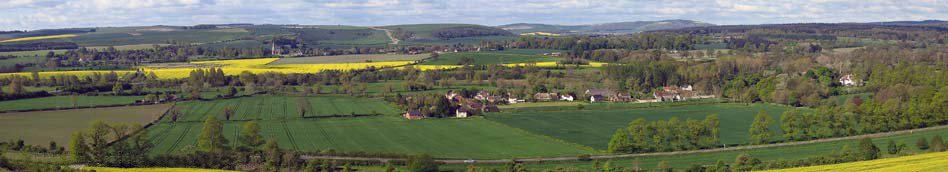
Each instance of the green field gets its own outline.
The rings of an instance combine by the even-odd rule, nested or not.
[[[349,63],[374,62],[395,61],[414,61],[424,59],[429,57],[429,54],[366,54],[364,55],[349,55],[327,56],[304,57],[294,58],[283,58],[279,60],[275,61],[269,64],[326,64]]]
[[[168,104],[155,105],[82,109],[55,111],[42,111],[7,113],[0,113],[0,139],[4,140],[17,139],[23,139],[27,144],[38,145],[47,145],[51,141],[55,141],[60,145],[67,145],[69,139],[72,133],[76,131],[83,131],[89,128],[92,122],[98,120],[102,120],[108,123],[145,124],[154,120],[172,105]]]
[[[424,62],[425,65],[456,65],[460,63],[461,58],[465,57],[474,59],[474,65],[501,64],[526,63],[537,62],[553,62],[561,60],[560,58],[534,55],[517,54],[523,52],[511,53],[505,53],[505,51],[499,51],[497,52],[469,52],[449,53],[441,54],[438,58]]]
[[[206,101],[191,101],[178,103],[176,107],[183,115],[177,119],[180,122],[199,122],[205,120],[207,115],[218,115],[219,120],[225,117],[221,115],[224,109],[229,107],[236,112],[230,120],[250,120],[254,119],[267,120],[297,119],[302,118],[298,112],[299,102],[304,100],[308,100],[310,104],[306,117],[325,116],[370,115],[387,115],[394,116],[401,112],[382,100],[357,98],[351,97],[300,97],[278,96],[256,96],[252,97],[245,97],[230,99]],[[170,122],[171,118],[164,118],[163,121]]]
[[[73,102],[73,98],[70,96],[53,96],[51,97],[33,98],[4,101],[0,101],[0,111],[19,110],[41,109],[54,108],[69,108],[74,107]],[[77,105],[78,107],[82,107],[104,105],[131,104],[136,100],[141,100],[145,96],[75,96]]]
[[[688,118],[703,120],[706,115],[713,114],[719,114],[721,122],[721,142],[727,144],[741,144],[746,143],[748,136],[748,130],[755,115],[762,110],[767,111],[774,121],[769,128],[777,135],[776,139],[780,139],[781,132],[779,128],[779,117],[783,111],[789,109],[789,107],[764,104],[752,104],[748,106],[741,104],[701,104],[697,105],[619,110],[578,110],[535,112],[508,112],[488,114],[488,119],[514,127],[521,128],[531,132],[550,136],[564,140],[589,146],[598,149],[606,149],[609,141],[617,129],[628,127],[628,123],[635,119],[642,118],[649,120],[662,120],[677,117],[683,121]]]
[[[264,137],[276,139],[282,148],[309,151],[331,150],[342,151],[392,152],[411,154],[425,153],[444,158],[499,158],[522,157],[561,156],[597,153],[590,149],[531,134],[484,119],[435,119],[411,121],[393,117],[401,112],[381,100],[343,97],[278,97],[263,96],[223,100],[207,101],[196,101],[180,103],[176,106],[184,115],[175,122],[171,122],[169,118],[164,118],[161,123],[150,128],[149,136],[158,146],[150,152],[151,155],[186,152],[193,149],[206,115],[220,115],[221,109],[230,106],[236,107],[236,115],[229,121],[224,121],[224,132],[233,145],[240,128],[247,119],[260,119]],[[296,110],[298,99],[308,99],[315,113],[311,116],[343,115],[339,118],[300,118]],[[349,117],[345,116],[353,113],[358,114],[381,113],[386,116],[366,117]]]
[[[618,159],[612,160],[613,167],[623,167],[628,168],[632,166],[635,159],[639,160],[640,167],[646,169],[656,169],[659,162],[666,161],[672,166],[679,170],[692,164],[697,164],[710,165],[715,163],[719,160],[723,160],[728,163],[733,163],[735,158],[741,154],[746,153],[755,158],[758,158],[765,162],[779,160],[792,160],[805,159],[810,157],[829,154],[834,151],[839,151],[845,145],[849,145],[851,149],[858,149],[859,140],[845,140],[841,141],[829,142],[772,148],[768,148],[720,152],[687,154],[671,156],[650,156],[634,158]],[[890,140],[907,145],[903,151],[907,153],[918,153],[925,152],[918,149],[914,144],[917,139],[924,136],[928,139],[936,135],[944,137],[948,136],[948,129],[938,129],[934,130],[877,138],[872,138],[873,143],[883,151],[883,158],[894,156],[885,153],[885,148]],[[525,163],[525,166],[531,169],[575,168],[581,171],[591,170],[594,162],[566,161],[560,162]],[[455,170],[462,170],[467,168],[467,164],[455,164],[451,165],[442,166],[442,169]],[[499,169],[503,168],[503,164],[486,164],[477,166],[484,168],[495,168]],[[602,159],[601,163],[607,162]]]

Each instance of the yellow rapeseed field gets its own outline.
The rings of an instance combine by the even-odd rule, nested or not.
[[[40,36],[28,37],[20,38],[5,40],[0,40],[0,43],[7,42],[25,41],[32,40],[52,39],[57,38],[64,38],[75,37],[79,35],[73,34],[62,34],[60,35]]]
[[[98,172],[232,172],[227,170],[206,169],[190,168],[120,168],[98,167],[86,167],[81,170],[94,170]]]
[[[269,65],[267,64],[279,59],[277,58],[265,58],[262,59],[228,60],[210,61],[192,62],[192,64],[218,64],[220,69],[227,75],[238,75],[244,71],[248,71],[254,73],[264,73],[268,72],[285,73],[317,73],[326,70],[348,70],[363,69],[371,67],[379,68],[384,67],[401,66],[413,63],[413,61],[401,61],[379,62],[331,64],[285,64]],[[197,68],[157,68],[141,67],[139,69],[147,73],[154,73],[161,79],[176,79],[189,77],[191,71]],[[64,75],[76,75],[81,77],[91,75],[95,73],[105,74],[114,71],[93,71],[67,71],[39,72],[40,77],[46,78],[51,76]],[[33,76],[31,72],[20,72],[18,73],[10,73],[0,74],[0,77],[8,77],[14,75],[29,77]],[[120,76],[124,75],[128,73],[137,72],[134,70],[117,70],[116,73]]]
[[[890,172],[894,171],[907,172],[930,172],[944,171],[948,170],[948,152],[939,152],[937,153],[931,153],[907,156],[866,161],[827,165],[814,166],[776,170],[772,170],[767,172],[858,172]]]

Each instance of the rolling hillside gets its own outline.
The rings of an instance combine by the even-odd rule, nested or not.
[[[521,23],[498,26],[496,27],[515,33],[541,32],[560,33],[585,34],[588,33],[632,33],[646,31],[669,29],[673,29],[702,26],[713,26],[713,24],[705,23],[697,21],[685,20],[664,20],[660,21],[643,21],[627,22],[607,23],[583,25],[555,25],[547,24],[525,23]]]

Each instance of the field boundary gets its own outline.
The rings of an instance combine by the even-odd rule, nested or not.
[[[911,134],[915,132],[943,129],[948,128],[948,125],[938,126],[914,129],[852,136],[820,139],[814,140],[789,142],[760,145],[751,145],[721,148],[685,151],[644,153],[628,154],[590,156],[589,159],[595,160],[606,159],[616,159],[637,157],[658,156],[672,156],[681,155],[702,153],[723,152],[754,149],[791,146],[840,141],[867,138],[873,138],[907,134]],[[448,164],[475,163],[499,163],[522,162],[535,162],[558,161],[575,161],[580,160],[578,156],[564,157],[534,158],[516,159],[503,159],[477,160],[470,162],[472,160],[450,159],[440,159],[436,161]],[[384,162],[393,161],[401,161],[405,158],[380,158],[358,157],[330,156],[317,156],[303,155],[299,157],[305,160],[318,159],[341,160],[351,160],[374,161]]]

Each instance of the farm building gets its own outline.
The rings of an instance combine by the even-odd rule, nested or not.
[[[616,99],[617,93],[614,91],[606,89],[589,89],[585,91],[585,95],[589,97],[590,97],[590,102],[599,102]]]
[[[848,74],[846,75],[845,75],[839,79],[840,84],[844,86],[852,86],[856,84],[852,78],[852,74]]]
[[[420,119],[424,118],[424,116],[420,111],[414,110],[409,110],[404,114],[404,118],[411,120]]]
[[[469,111],[463,108],[458,108],[456,111],[456,117],[461,118],[465,118],[469,117],[470,113]]]
[[[701,96],[694,92],[692,86],[688,85],[683,87],[673,86],[668,86],[664,87],[660,90],[656,90],[653,94],[656,101],[681,101],[689,99],[702,98],[709,98],[714,96]]]
[[[534,95],[534,99],[537,101],[547,101],[556,100],[559,96],[559,94],[557,93],[537,93]]]
[[[509,104],[515,104],[519,102],[524,102],[524,100],[514,95],[510,95],[512,96],[508,96],[507,100]]]
[[[486,100],[491,96],[490,92],[481,90],[483,91],[479,91],[474,97],[474,99],[479,100]]]
[[[575,100],[575,96],[568,94],[564,94],[560,95],[560,100],[563,101],[573,101]]]

